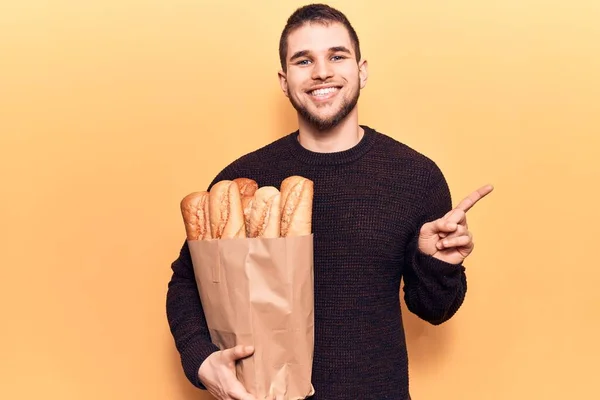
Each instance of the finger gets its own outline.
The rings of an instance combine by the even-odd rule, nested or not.
[[[238,398],[241,400],[256,400],[256,397],[250,394],[244,394],[246,395],[241,395],[243,396]],[[237,399],[236,397],[235,399]]]
[[[230,399],[235,400],[256,400],[255,396],[254,396],[246,391],[246,390],[243,386],[239,381],[235,381],[235,383],[233,384],[231,389],[227,391],[227,394]]]
[[[466,224],[466,212],[463,210],[459,208],[455,208],[450,215],[446,218],[446,222],[448,223],[461,224]]]
[[[453,209],[449,211],[441,218],[447,220],[450,215],[454,212],[454,209]],[[446,236],[446,233],[438,233],[441,238],[442,236],[442,238]]]
[[[449,238],[445,238],[437,243],[436,246],[439,250],[452,248],[457,247],[467,247],[472,245],[472,236],[470,235],[466,235]]]
[[[431,234],[449,233],[453,232],[458,228],[458,224],[452,222],[448,222],[447,220],[441,218],[429,223],[428,223],[423,226],[423,230]]]
[[[452,224],[462,224],[466,225],[466,215],[464,211],[458,208],[454,208],[446,213],[442,218],[443,219]],[[439,233],[439,235],[442,239],[448,235],[445,233]],[[452,228],[449,229],[453,229],[454,225],[448,225]]]
[[[441,218],[446,219],[454,212],[454,209],[452,209],[446,213],[446,214]]]
[[[233,361],[250,356],[254,350],[252,346],[237,345],[235,347],[227,349],[223,351],[223,357],[229,361]]]
[[[467,228],[463,225],[459,224],[456,229],[456,230],[450,233],[445,233],[445,238],[452,238],[462,236],[466,236],[470,234]]]
[[[255,396],[249,393],[240,381],[236,378],[229,379],[227,394],[228,398],[235,400],[256,400]]]
[[[452,232],[442,232],[438,233],[438,235],[441,239],[460,236],[467,234],[468,230],[468,229],[465,225],[459,224],[458,224],[456,229]]]
[[[492,185],[485,185],[473,192],[459,203],[455,208],[460,209],[465,212],[474,206],[477,202],[494,190]]]
[[[283,394],[279,394],[275,395],[273,394],[269,394],[266,398],[266,400],[285,400],[284,396]]]

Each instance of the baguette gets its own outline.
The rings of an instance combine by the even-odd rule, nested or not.
[[[254,196],[245,196],[241,198],[242,204],[242,209],[244,217],[244,221],[246,230],[246,234],[249,238],[250,213],[251,213],[252,205],[254,200]]]
[[[208,206],[209,193],[205,191],[200,192],[194,192],[189,194],[182,199],[180,203],[180,207],[186,231],[186,236],[188,240],[197,240],[210,239],[211,237],[210,224],[208,214],[209,211]]]
[[[254,194],[249,215],[249,222],[247,227],[248,237],[253,238],[257,237],[274,238],[279,237],[280,233],[280,217],[281,213],[280,204],[280,193],[278,189],[272,186],[263,186],[257,190]]]
[[[212,238],[216,239],[237,238],[242,238],[246,237],[246,231],[243,212],[240,192],[237,183],[231,180],[223,180],[214,184],[210,190],[209,195],[209,218]]]
[[[250,211],[252,207],[252,203],[255,193],[258,188],[258,184],[254,180],[247,178],[237,178],[232,181],[237,182],[240,192],[244,217],[244,219],[246,230],[246,235],[249,236]]]
[[[238,186],[240,193],[241,197],[252,197],[258,188],[257,182],[251,179],[247,178],[237,178],[233,180]]]
[[[280,237],[308,235],[312,233],[312,208],[314,185],[312,181],[306,178],[299,176],[291,176],[283,180],[280,190],[281,196],[281,214]]]

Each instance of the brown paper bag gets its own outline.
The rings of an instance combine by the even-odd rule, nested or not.
[[[313,235],[296,237],[190,240],[188,242],[200,296],[212,342],[221,349],[230,348],[236,345],[254,345],[255,351],[253,355],[237,363],[236,370],[237,376],[248,392],[260,399],[273,398],[288,400],[301,400],[315,393],[311,381],[314,341],[314,312]]]

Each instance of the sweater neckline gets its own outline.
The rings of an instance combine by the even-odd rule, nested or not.
[[[311,151],[302,146],[298,140],[299,132],[298,130],[288,135],[289,149],[292,155],[302,162],[311,165],[338,165],[352,162],[360,158],[370,150],[375,142],[377,137],[377,132],[373,129],[365,125],[360,125],[364,131],[364,135],[357,144],[350,148],[342,151],[324,153]]]

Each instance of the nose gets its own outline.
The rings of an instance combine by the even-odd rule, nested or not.
[[[333,70],[331,64],[326,61],[319,60],[314,62],[313,66],[312,75],[312,80],[326,80],[333,76]]]

